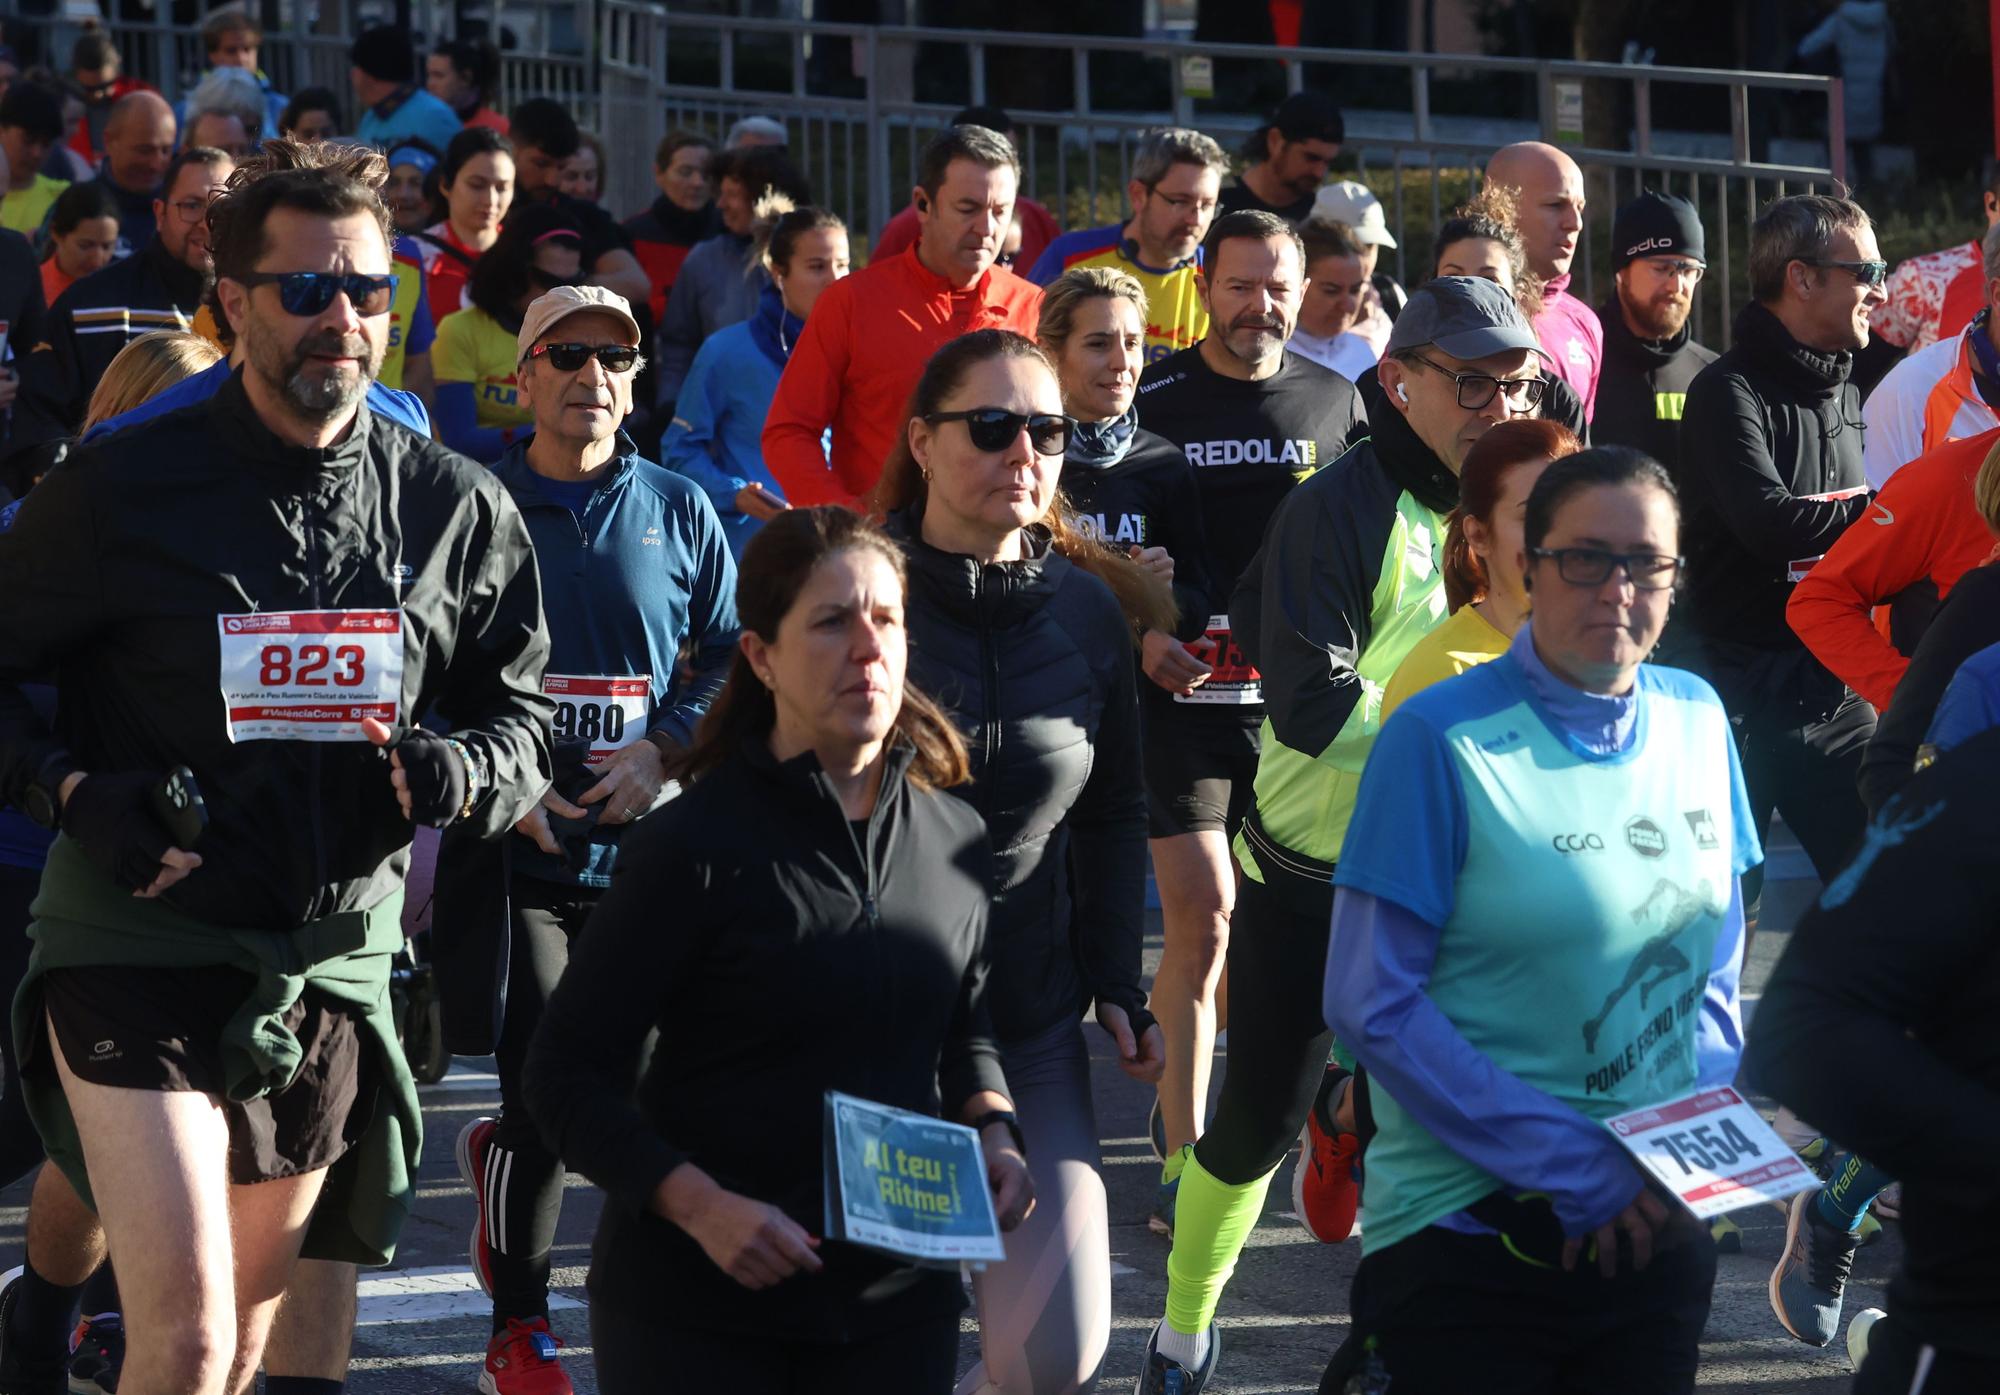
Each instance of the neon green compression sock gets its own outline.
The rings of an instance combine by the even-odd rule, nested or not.
[[[1167,1325],[1188,1336],[1203,1333],[1213,1321],[1223,1291],[1261,1211],[1276,1168],[1250,1183],[1233,1185],[1222,1182],[1205,1170],[1191,1148],[1182,1172],[1176,1206],[1174,1242],[1168,1261]]]

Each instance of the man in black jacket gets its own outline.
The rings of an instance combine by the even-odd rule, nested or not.
[[[31,419],[16,436],[31,441],[77,434],[92,392],[119,351],[132,339],[155,330],[189,329],[200,303],[211,265],[206,211],[234,169],[229,155],[211,148],[193,147],[176,154],[155,208],[160,230],[145,249],[76,282],[57,299],[24,366],[24,391]]]
[[[1860,1395],[1916,1390],[1945,1395],[2000,1390],[2000,1278],[1989,1260],[2000,1237],[2000,1182],[1991,1163],[2000,1142],[2000,1062],[1993,1025],[2000,1017],[2000,959],[1993,954],[2000,911],[2000,866],[1993,858],[2000,817],[1992,792],[2000,776],[2000,731],[1988,730],[1917,774],[1870,826],[1862,850],[1796,930],[1766,989],[1747,1043],[1746,1065],[1758,1084],[1903,1180],[1904,1263],[1889,1287],[1888,1313],[1869,1334],[1867,1359],[1853,1389]],[[1840,1067],[1829,1070],[1825,1046],[1840,1042]]]
[[[1696,378],[1687,395],[1678,456],[1689,589],[1662,651],[1665,661],[1694,669],[1712,682],[1733,719],[1758,836],[1764,838],[1774,808],[1782,813],[1823,879],[1832,877],[1858,841],[1865,818],[1855,787],[1861,754],[1876,714],[1815,660],[1785,622],[1785,604],[1795,583],[1867,507],[1859,394],[1848,380],[1855,350],[1869,342],[1868,315],[1881,301],[1883,272],[1871,221],[1858,204],[1806,194],[1777,200],[1756,220],[1750,253],[1752,302],[1736,317],[1734,345]],[[1753,923],[1762,880],[1760,868],[1745,877],[1745,897]]]
[[[327,170],[280,173],[245,187],[216,247],[222,305],[243,339],[247,362],[217,396],[82,449],[36,488],[0,551],[0,794],[59,831],[36,904],[35,949],[13,1022],[28,1106],[53,1160],[100,1216],[117,1260],[128,1342],[124,1376],[133,1389],[238,1389],[256,1367],[279,1295],[299,1255],[380,1265],[392,1257],[416,1162],[421,1116],[386,1006],[412,822],[497,836],[531,807],[549,780],[549,704],[538,689],[548,644],[527,530],[503,487],[478,467],[369,412],[362,399],[384,353],[391,294],[387,214],[373,190]],[[60,700],[53,732],[21,694],[20,683],[53,671]],[[185,765],[206,801],[206,819],[161,779]],[[432,713],[452,725],[449,738],[409,724]]]
[[[1593,442],[1637,448],[1671,467],[1679,459],[1678,444],[1687,391],[1696,376],[1718,356],[1693,340],[1689,312],[1705,268],[1704,234],[1696,208],[1684,198],[1646,190],[1616,213],[1613,228],[1615,294],[1597,311],[1604,335],[1604,354],[1591,426]]]

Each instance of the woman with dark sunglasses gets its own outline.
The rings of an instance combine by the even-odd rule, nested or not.
[[[1726,715],[1712,688],[1692,674],[1643,664],[1665,624],[1681,568],[1678,504],[1664,467],[1636,451],[1604,447],[1551,462],[1528,497],[1520,561],[1534,608],[1503,656],[1412,695],[1381,730],[1369,758],[1338,868],[1323,1000],[1327,1022],[1367,1069],[1375,1133],[1367,1148],[1368,1222],[1352,1296],[1353,1326],[1321,1388],[1342,1390],[1356,1373],[1412,1395],[1480,1389],[1691,1392],[1716,1269],[1709,1230],[1647,1180],[1602,1121],[1733,1080],[1741,1051],[1742,874],[1762,859]]]
[[[1073,434],[1056,374],[1040,348],[1011,330],[979,330],[951,341],[932,355],[913,393],[906,430],[882,472],[875,499],[908,556],[911,681],[939,699],[966,737],[974,780],[954,790],[984,816],[994,857],[990,935],[992,1017],[1039,1198],[1035,1213],[1007,1239],[1007,1260],[974,1277],[985,1363],[961,1384],[968,1389],[1048,1393],[1089,1388],[1108,1342],[1111,1306],[1108,1226],[1081,1015],[1092,1006],[1128,1075],[1156,1082],[1164,1052],[1140,982],[1146,820],[1132,657],[1136,630],[1174,626],[1169,586],[1141,564],[1077,532],[1057,505],[1057,483]]]
[[[519,387],[517,344],[523,314],[530,302],[558,286],[579,284],[582,270],[582,240],[580,230],[557,207],[523,206],[512,211],[497,241],[478,259],[470,279],[467,307],[443,317],[432,347],[432,365],[437,384],[436,418],[439,438],[454,449],[489,465],[532,429],[533,411]]]

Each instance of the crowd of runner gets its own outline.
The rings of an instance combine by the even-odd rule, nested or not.
[[[13,1006],[0,1091],[0,1186],[35,1175],[20,1263],[0,1277],[0,1395],[342,1390],[360,1267],[391,1263],[426,1139],[393,980],[415,955],[436,978],[446,1047],[496,1059],[501,1107],[454,1140],[477,1210],[467,1263],[493,1305],[487,1395],[569,1392],[548,1298],[566,1168],[605,1191],[589,1276],[592,1359],[603,1391],[1201,1393],[1224,1360],[1228,1281],[1287,1156],[1300,1225],[1363,1253],[1322,1392],[1691,1391],[1729,1217],[1693,1211],[1605,1125],[1744,1082],[1782,1103],[1774,1127],[1819,1183],[1787,1194],[1772,1318],[1812,1347],[1839,1341],[1854,1254],[1889,1220],[1905,1241],[1886,1316],[1854,1333],[1859,1391],[1951,1395],[2000,1387],[2000,1185],[1992,774],[2000,762],[2000,168],[1986,172],[1981,236],[1889,273],[1866,210],[1839,195],[1781,196],[1756,215],[1745,303],[1720,353],[1692,337],[1708,234],[1689,200],[1649,189],[1609,214],[1612,289],[1595,308],[1571,292],[1587,186],[1568,154],[1533,141],[1499,149],[1405,287],[1378,260],[1398,243],[1367,185],[1331,176],[1345,130],[1329,96],[1288,97],[1233,158],[1201,131],[1162,127],[1135,144],[1124,220],[1078,230],[1026,196],[1008,114],[971,107],[923,148],[909,202],[867,248],[790,159],[782,112],[660,142],[649,208],[606,210],[605,148],[553,99],[499,107],[492,47],[373,28],[353,41],[351,91],[272,92],[253,19],[226,9],[200,31],[210,69],[176,107],[89,30],[61,63],[8,21],[0,75],[0,982]],[[960,1271],[834,1233],[845,1173],[832,1100],[847,1097],[968,1127],[1006,1258],[971,1268],[979,1358],[960,1374]],[[1113,1266],[1085,1022],[1149,1090],[1168,1296],[1138,1371],[1106,1370]],[[1778,813],[1826,884],[1746,1028],[1740,989]],[[1142,973],[1149,869],[1164,927],[1157,974]],[[1873,383],[1856,366],[1873,339],[1910,352]],[[1756,1149],[1731,1122],[1708,1163]]]

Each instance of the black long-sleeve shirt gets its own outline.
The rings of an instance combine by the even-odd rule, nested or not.
[[[1753,1079],[1816,1126],[1902,1180],[1905,1263],[1890,1285],[1890,1309],[1917,1337],[1946,1351],[2000,1359],[2000,1274],[1991,1261],[2000,1232],[2000,1062],[2000,865],[1992,851],[2000,842],[2000,731],[1994,729],[1950,751],[1912,779],[1871,825],[1862,849],[1801,923],[1771,977],[1749,1033],[1746,1063]],[[1830,1062],[1826,1044],[1838,1041],[1839,1062]]]
[[[1859,776],[1860,794],[1871,812],[1877,811],[1910,779],[1916,756],[1946,690],[1961,664],[1975,653],[2000,640],[2000,566],[1989,564],[1966,573],[1952,588],[1925,632],[1887,710],[1882,714],[1864,755]]]
[[[642,1304],[656,1322],[837,1341],[958,1309],[957,1276],[910,1269],[858,1248],[825,1246],[826,1270],[755,1294],[717,1269],[693,1239],[651,1212],[657,1186],[681,1163],[693,1162],[726,1188],[778,1206],[814,1235],[824,1231],[823,1098],[827,1089],[955,1120],[978,1091],[1007,1092],[987,1015],[985,936],[991,860],[983,825],[963,801],[908,782],[909,747],[893,749],[873,815],[858,835],[812,754],[779,763],[760,742],[743,748],[627,835],[609,890],[593,914],[535,1035],[524,1077],[530,1111],[551,1148],[610,1195],[596,1241],[592,1288]],[[660,1034],[642,1073],[648,1033]]]
[[[1029,530],[1023,560],[988,564],[933,548],[921,540],[921,515],[893,514],[888,529],[903,542],[909,561],[909,680],[947,708],[967,738],[975,779],[957,790],[986,821],[994,854],[991,926],[994,1025],[1002,1042],[1019,1041],[1075,1016],[1093,998],[1125,1008],[1138,1032],[1151,1023],[1141,983],[1146,817],[1131,631],[1109,587],[1052,550],[1045,530]]]

